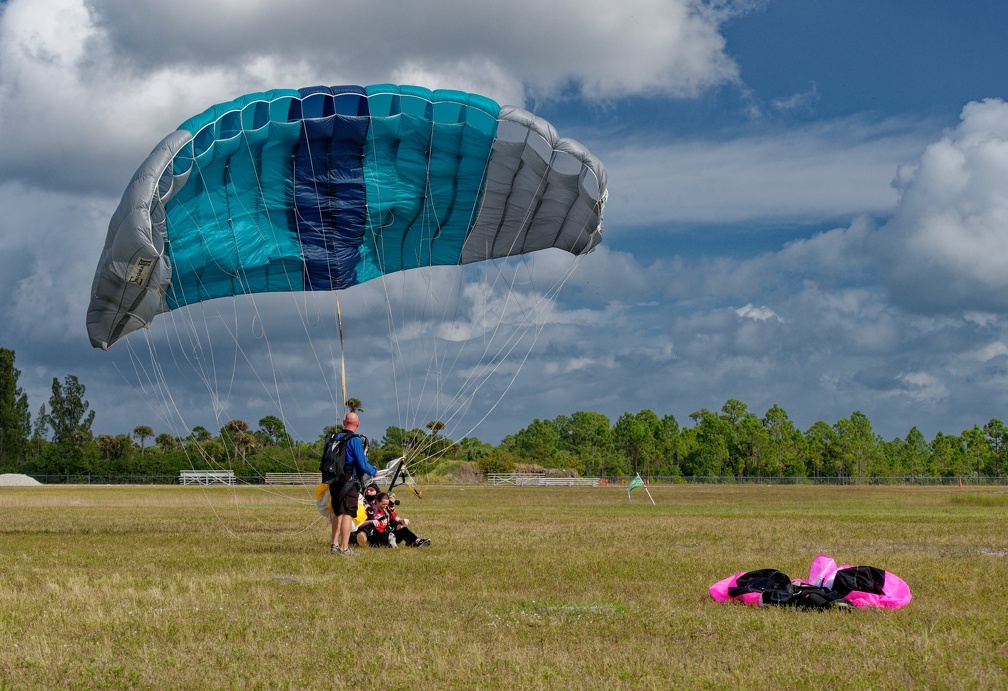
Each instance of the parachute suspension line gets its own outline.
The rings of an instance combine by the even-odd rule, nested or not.
[[[436,302],[433,289],[434,241],[443,231],[438,211],[434,206],[436,196],[433,189],[431,177],[431,157],[427,157],[425,188],[427,202],[424,206],[424,214],[430,216],[434,232],[428,234],[428,261],[431,268],[430,298],[432,302]],[[443,415],[441,406],[445,379],[444,365],[448,355],[448,349],[447,344],[439,357],[438,340],[435,335],[431,356],[433,367],[434,406],[432,422],[438,422]],[[429,150],[434,151],[434,137],[436,129],[433,118],[430,123],[430,139]],[[425,390],[432,373],[429,367],[424,382]],[[453,317],[452,328],[456,324]],[[454,204],[454,198],[448,205]],[[445,218],[449,218],[446,209]]]
[[[545,326],[545,322],[536,320],[543,314],[543,305],[555,306],[554,298],[562,285],[568,280],[577,264],[572,264],[563,277],[531,307],[515,301],[517,274],[511,273],[510,281],[505,279],[500,267],[484,293],[484,316],[487,312],[488,300],[502,280],[508,285],[508,292],[492,326],[484,321],[483,330],[483,345],[479,360],[483,365],[472,368],[468,373],[462,386],[447,402],[443,398],[443,390],[446,382],[444,369],[454,370],[462,358],[463,348],[458,348],[449,364],[449,350],[442,351],[435,336],[423,383],[416,395],[419,403],[432,382],[436,389],[435,416],[449,422],[453,419],[460,421],[473,402],[476,395],[525,338],[530,329],[535,329],[533,341],[507,386],[493,405],[467,433],[471,433],[497,406],[510,389]],[[395,327],[395,319],[389,295],[389,286],[383,274],[383,285],[389,310],[390,342],[394,360],[397,356],[403,361],[402,345]],[[526,325],[500,343],[500,335],[513,303],[517,305]],[[424,303],[418,307],[413,317],[424,318],[433,302],[434,279],[433,274],[425,276],[427,287]],[[442,321],[451,313],[451,327],[454,332],[457,325],[463,292],[460,286],[454,302],[454,309],[448,304],[441,313]],[[426,225],[431,217],[438,224],[436,209],[428,208],[433,199],[430,193],[431,180],[428,160],[426,204],[421,219]],[[413,377],[409,374],[407,402],[413,418],[409,427],[414,427],[420,406],[413,407]],[[540,199],[549,180],[543,175],[533,195],[534,200]],[[535,210],[537,202],[532,202],[525,211],[522,223],[527,224]],[[396,387],[397,406],[402,420],[402,402],[397,382]],[[476,214],[486,200],[482,199],[469,213]],[[514,252],[518,245],[516,234],[508,253]],[[398,379],[397,367],[393,365],[393,378]]]
[[[179,421],[185,426],[184,416],[172,396],[163,370],[158,364],[155,345],[149,331],[145,330],[148,349],[148,354],[151,359],[153,372],[159,383],[159,389],[165,396],[166,408],[173,410]],[[215,518],[229,536],[245,542],[252,542],[253,539],[237,532],[225,520],[222,512],[213,500],[213,494],[207,491],[208,486],[200,485],[202,492],[207,504]],[[233,506],[236,513],[240,514],[239,519],[247,523],[250,519],[256,521],[261,527],[270,528],[270,524],[252,512],[241,513],[239,502],[234,501]],[[201,464],[206,463],[219,468],[223,467],[197,445],[201,449],[200,456]],[[195,469],[194,457],[190,452],[190,446],[183,442],[183,451],[190,462],[190,468]],[[309,525],[296,532],[304,532],[314,528],[321,518],[321,516]],[[174,429],[173,421],[162,414],[162,418]],[[177,434],[178,437],[192,437],[192,431],[187,429],[185,435]],[[136,356],[131,344],[129,350],[132,359]]]
[[[453,410],[452,419],[456,414],[461,417],[471,407],[476,395],[502,365],[507,362],[510,355],[521,342],[529,329],[536,322],[527,314],[523,320],[526,326],[519,326],[514,333],[508,335],[492,354],[491,347],[497,340],[497,333],[507,313],[506,305],[512,300],[513,285],[509,285],[509,290],[505,305],[499,315],[491,336],[483,339],[483,349],[479,357],[482,366],[472,368],[462,385],[447,405],[448,409]],[[494,404],[494,408],[507,392],[506,388]],[[463,437],[474,431],[478,422]],[[531,352],[531,345],[525,355],[525,360]],[[454,426],[449,434],[454,434]],[[524,362],[524,358],[518,370]]]
[[[415,425],[419,405],[414,413],[413,398],[413,383],[412,366],[406,372],[406,389],[404,402],[399,379],[399,374],[396,362],[405,363],[407,358],[404,354],[398,331],[384,261],[384,238],[380,238],[376,233],[373,221],[368,216],[367,229],[374,241],[382,271],[380,275],[384,294],[389,332],[391,366],[398,422],[402,426]],[[418,220],[423,241],[430,196],[430,161],[428,157],[425,173],[425,203],[409,225],[411,228]],[[407,303],[416,303],[412,299],[417,293],[409,291],[409,279],[418,276],[407,276],[403,274],[402,279],[400,297],[401,310],[399,318],[405,324]],[[429,272],[418,272],[427,282],[424,300],[418,311],[415,307],[412,316],[420,322],[420,336],[424,335],[423,316],[427,310],[427,305],[432,293]],[[381,176],[373,171],[373,183],[377,186],[378,198],[382,197]],[[417,269],[430,267],[420,267],[421,254],[413,254]],[[433,123],[428,138],[428,150],[432,147]],[[418,400],[422,397],[422,393],[426,388],[426,377],[418,395]],[[374,146],[374,132],[369,128],[368,135],[371,139],[371,145]],[[404,255],[405,247],[405,234],[400,252],[400,256]],[[416,353],[416,349],[411,349],[410,354]],[[404,423],[404,418],[408,418],[410,422]]]
[[[448,403],[447,407],[457,411],[460,416],[471,406],[476,394],[489,379],[504,363],[530,329],[535,329],[533,342],[529,346],[522,360],[518,365],[507,386],[490,408],[485,413],[463,436],[468,436],[488,417],[507,394],[531,353],[548,319],[541,320],[537,326],[536,322],[539,317],[547,317],[555,306],[555,300],[584,257],[579,255],[572,262],[561,277],[537,299],[536,303],[527,312],[523,309],[525,325],[506,339],[489,360],[493,364],[484,366],[480,371],[473,371],[461,387],[453,400]],[[497,330],[503,322],[503,311],[491,336],[485,345],[484,356],[489,349],[489,344],[496,340]],[[509,284],[508,301],[513,297],[517,276]],[[498,269],[498,278],[494,280],[494,286],[503,276],[503,272]],[[530,258],[522,258],[522,263],[534,262],[534,256]],[[530,279],[533,273],[529,270]],[[545,303],[546,311],[542,310]],[[492,262],[495,267],[498,262]]]
[[[172,410],[179,421],[185,426],[184,415],[172,396],[167,377],[159,365],[160,360],[156,355],[153,339],[147,335],[149,355],[164,394],[167,398],[165,407]],[[237,499],[233,504],[233,510],[238,518],[245,523],[255,522],[265,529],[272,530],[271,524],[254,512],[243,512]],[[240,354],[253,372],[257,371],[245,349],[241,347],[238,333],[228,328],[226,321],[222,320],[229,334],[236,344],[235,359]],[[185,329],[191,339],[196,336],[195,347],[196,352],[203,352],[203,346],[199,339],[194,320],[190,309],[185,311],[189,319],[182,318],[182,322],[187,322],[189,328]],[[212,495],[205,493],[208,504],[220,523],[231,536],[246,540],[231,529],[223,520],[223,516],[211,499]],[[205,451],[200,451],[201,468],[205,463],[218,470],[229,468],[217,461]],[[224,427],[226,422],[221,416],[225,408],[225,404],[218,403],[214,413],[218,429]],[[189,361],[191,367],[199,374],[201,368],[205,367],[204,358],[196,358],[196,362]],[[181,342],[183,332],[174,321],[178,311],[171,311],[171,322],[175,325],[176,337]],[[190,448],[184,445],[183,449],[190,461],[190,467],[195,470],[194,456],[190,454]],[[177,369],[179,365],[172,347],[173,339],[168,339],[169,348],[172,352],[172,358]],[[265,391],[270,389],[261,378],[255,373]],[[272,493],[289,499],[293,498],[273,489]],[[206,341],[208,347],[213,343],[208,329]],[[247,470],[251,470],[256,476],[262,474],[252,466],[248,466]],[[186,427],[184,436],[191,437],[193,433]],[[314,503],[314,499],[305,498],[302,503]],[[208,327],[209,321],[204,313],[204,325]],[[214,391],[207,380],[208,388],[213,397]],[[206,381],[206,374],[199,376]],[[168,421],[171,427],[176,427],[172,422]],[[209,348],[212,357],[213,349]]]
[[[280,380],[282,376],[277,369],[272,346],[269,340],[265,322],[260,311],[254,292],[250,288],[247,293],[251,301],[255,320],[259,323],[261,330],[261,337],[265,345],[273,381],[272,387],[267,386],[259,375],[257,366],[251,367],[264,390],[274,403],[286,428],[287,422],[283,407],[283,401],[280,391]],[[260,176],[262,165],[262,148],[253,148],[246,131],[243,127],[240,133],[245,144],[244,150],[248,152],[250,167],[261,207],[268,212],[270,207]],[[256,219],[254,228],[262,241],[267,241],[267,235],[259,224],[254,210],[245,205],[241,195],[233,195],[238,201],[244,218]],[[293,289],[293,283],[285,268],[283,274],[289,288]],[[244,283],[248,286],[247,275],[241,262],[237,263],[239,270],[246,279]],[[279,256],[281,250],[274,236],[274,248]],[[229,205],[229,219],[232,217],[230,213],[230,202],[232,195],[228,195]],[[292,452],[291,457],[297,466],[297,459]],[[240,244],[235,236],[236,247]],[[290,450],[293,451],[293,447],[289,445]]]
[[[308,153],[307,159],[310,166],[310,174],[315,193],[316,209],[320,224],[324,223],[325,218],[322,209],[322,195],[319,189],[318,177],[315,167],[315,157],[312,151],[312,138],[306,136],[304,140]],[[331,267],[327,260],[326,264],[327,276],[331,286],[333,277]],[[326,387],[332,400],[334,393],[329,384],[329,377],[323,377],[326,381]],[[323,368],[312,342],[312,348],[321,372]],[[330,341],[329,343],[330,363],[335,360]],[[293,180],[297,181],[297,162],[295,158]],[[338,296],[335,309],[337,316],[337,322],[339,322]],[[324,235],[324,228],[320,227],[318,231]],[[305,266],[305,274],[307,277],[307,266]],[[311,341],[310,333],[307,340]],[[333,401],[334,407],[337,401]],[[343,402],[338,403],[342,406]]]
[[[375,243],[377,259],[381,268],[381,279],[385,302],[389,333],[392,378],[396,404],[397,420],[403,425],[404,404],[400,390],[398,369],[395,365],[397,354],[402,362],[402,346],[395,325],[395,320],[385,267],[384,238],[379,238],[375,231],[374,222],[370,215],[366,215],[367,230],[371,235]],[[369,160],[367,163],[371,168],[373,184],[375,184],[378,198],[381,199],[383,190],[381,178],[377,173],[374,163]],[[367,135],[370,139],[370,146],[375,147],[374,130],[369,127]],[[406,278],[403,277],[403,295],[405,295]],[[378,219],[379,231],[381,228],[381,219]],[[401,300],[403,307],[405,310],[405,300]]]
[[[464,295],[464,273],[466,269],[459,267],[458,282],[451,311],[450,328],[454,334],[459,318],[459,313]],[[467,376],[464,382],[445,405],[445,411],[451,411],[478,372],[478,368],[473,368]],[[464,346],[456,349],[455,356],[445,372],[445,360],[437,367],[439,377],[455,370],[463,354]],[[468,226],[472,227],[486,202],[485,196],[480,196],[477,203],[470,208],[469,213]],[[475,394],[475,389],[472,394],[466,397],[467,404],[458,408],[457,415],[464,415],[472,401]],[[478,358],[482,361],[490,348],[484,328],[482,352]],[[485,181],[488,172],[491,157],[487,157],[484,163],[481,179]],[[438,381],[438,404],[440,407],[440,400],[444,382]],[[456,413],[446,416],[438,412],[436,417],[440,421],[442,417],[447,417],[449,423]],[[448,435],[454,434],[454,426],[449,429]],[[442,317],[447,316],[448,309],[444,310]],[[449,355],[446,349],[445,358]],[[428,187],[430,182],[428,175]]]
[[[240,282],[242,290],[235,292],[242,292],[248,294],[251,300],[255,316],[262,328],[262,336],[266,344],[270,368],[273,372],[273,379],[272,386],[268,386],[259,373],[259,368],[253,364],[247,351],[242,347],[238,332],[238,308],[234,307],[234,329],[227,329],[236,347],[233,363],[235,367],[228,389],[230,391],[234,385],[239,354],[248,364],[262,387],[278,406],[281,418],[285,420],[280,392],[280,376],[277,371],[272,348],[267,335],[265,325],[257,302],[252,294],[246,289],[247,283],[243,275],[245,271],[239,267],[239,274],[236,274]],[[226,406],[226,401],[221,398],[220,391],[216,381],[217,366],[213,361],[215,357],[209,332],[209,324],[204,306],[203,311],[204,317],[204,325],[207,337],[206,344],[211,360],[208,373],[205,358],[195,357],[196,362],[190,361],[200,378],[204,383],[211,395],[214,405],[214,412],[219,427],[222,423],[221,414]],[[196,353],[203,352],[204,348],[199,341],[191,308],[185,312],[192,330],[188,330],[191,343],[193,335],[197,337],[196,344]],[[252,169],[256,172],[256,183],[260,198],[265,206],[266,199],[261,182],[258,178],[258,167],[253,165]],[[231,194],[226,201],[229,219],[232,215],[231,206]],[[284,272],[289,287],[293,287],[289,274]],[[172,404],[181,421],[182,417],[173,400]],[[237,251],[239,243],[232,229],[232,233]],[[265,238],[262,228],[255,226],[261,237]],[[217,220],[217,225],[222,225],[219,216],[215,211],[214,216]],[[254,217],[246,207],[244,216],[249,217]],[[193,226],[203,235],[203,231],[194,222]],[[292,452],[291,457],[297,467],[297,459]],[[299,312],[299,316],[304,324],[304,315]],[[173,311],[172,316],[173,323],[177,313]],[[166,382],[163,386],[163,391],[168,391]],[[163,373],[159,377],[165,382]],[[156,358],[152,357],[152,362],[156,362]],[[202,169],[198,172],[202,177]],[[183,341],[180,335],[179,342]]]
[[[468,437],[488,417],[505,397],[516,380],[533,349],[548,320],[541,320],[537,328],[535,318],[530,319],[526,318],[526,325],[520,328],[520,334],[510,338],[495,354],[492,360],[495,364],[486,366],[476,377],[471,375],[466,384],[461,387],[459,393],[447,407],[451,408],[457,404],[457,410],[460,415],[469,408],[477,392],[503,364],[518,345],[528,331],[534,329],[533,340],[509,380],[507,385],[487,411],[461,436]],[[529,311],[534,318],[540,313],[540,305],[546,304],[546,317],[551,312],[556,303],[554,298],[558,295],[566,283],[573,274],[583,257],[578,255],[564,274],[537,300],[536,305]],[[469,394],[462,400],[458,402],[470,379],[479,379]],[[445,450],[431,456],[436,457],[443,455]],[[454,436],[454,432],[448,433]]]
[[[218,381],[216,359],[210,335],[210,329],[205,310],[201,310],[203,314],[204,327],[206,334],[206,348],[210,357],[210,373],[203,377],[211,396],[215,418],[219,425],[221,415],[224,410],[233,390],[237,374],[237,355],[240,349],[240,343],[233,333],[237,331],[238,319],[237,306],[232,305],[235,325],[234,330],[229,330],[234,341],[235,349],[232,361],[231,376],[226,388],[226,394],[222,400],[220,382]],[[226,217],[222,222],[221,213],[212,197],[208,200],[217,228],[228,225]],[[199,234],[204,243],[210,244],[201,224],[190,216],[193,227]],[[207,186],[207,181],[204,177],[204,170],[194,162],[193,164],[202,185]],[[197,334],[195,322],[190,310],[186,310],[188,319],[192,329],[192,334]],[[225,274],[226,269],[214,259],[213,264]],[[198,351],[203,351],[203,347],[197,336],[195,345]],[[235,239],[237,253],[237,239]],[[175,311],[171,310],[173,317]],[[222,317],[221,322],[226,323]]]
[[[465,381],[449,404],[454,405],[469,386],[473,387],[470,393],[462,400],[466,401],[459,404],[459,415],[469,408],[475,396],[489,377],[498,369],[506,358],[517,346],[528,329],[528,327],[513,335],[506,337],[503,344],[492,357],[491,361],[496,360],[496,364],[488,371],[486,366],[471,370]],[[499,268],[492,283],[488,285],[489,290],[484,292],[484,306],[487,295],[493,295],[499,281],[503,280],[508,287],[507,297],[499,312],[498,317],[488,336],[485,327],[483,333],[483,351],[480,357],[480,361],[484,361],[498,335],[500,329],[508,313],[508,309],[514,298],[514,287],[517,277],[515,273],[511,273],[511,280],[504,279],[504,273],[498,266],[497,262],[491,260],[492,265]],[[528,224],[535,209],[547,183],[547,176],[544,172],[532,197],[522,219],[522,226]],[[509,249],[507,254],[511,255],[515,248],[519,234],[516,234]],[[461,348],[456,355],[456,363],[461,354]],[[528,320],[530,316],[526,313],[524,320]],[[531,353],[531,346],[525,358]],[[535,316],[534,308],[530,315]],[[494,406],[500,402],[500,397]],[[503,352],[505,357],[500,357]],[[508,343],[512,343],[509,349]]]
[[[145,335],[149,357],[152,364],[150,375],[142,378],[140,372],[144,371],[139,365],[139,359],[131,343],[127,341],[128,350],[137,377],[141,382],[145,377],[148,382],[155,383],[158,394],[162,399],[163,405],[159,415],[172,430],[177,430],[174,422],[176,415],[178,421],[185,425],[185,421],[181,411],[173,398],[167,383],[167,379],[156,355],[156,348],[149,331],[145,330]],[[204,494],[208,505],[220,523],[232,537],[239,537],[236,533],[222,521],[220,513],[205,491]],[[190,447],[183,443],[183,451],[190,462],[190,467],[194,468],[193,458],[190,454]],[[213,463],[212,458],[204,454],[202,461]],[[186,429],[186,435],[176,434],[177,437],[192,436],[192,432]],[[174,411],[174,416],[165,415],[165,411]],[[177,361],[172,351],[173,359],[178,367]]]
[[[485,420],[494,410],[510,389],[527,360],[544,328],[546,323],[544,320],[535,332],[532,344],[519,364],[505,389],[490,408],[475,424],[470,432]],[[549,297],[546,317],[550,314],[556,303],[555,298],[572,275],[577,266],[582,261],[582,256],[577,256],[563,277],[554,284],[544,297],[539,299],[537,306]],[[499,365],[494,367],[495,372]],[[526,330],[531,329],[531,324]],[[517,345],[517,340],[512,349]]]
[[[149,372],[140,365],[141,361],[133,346],[131,341],[126,341],[127,349],[134,374],[142,392],[149,391],[161,401],[161,407],[157,408],[151,404],[148,396],[144,396],[144,400],[156,415],[163,420],[175,431],[175,426],[171,417],[164,414],[170,407],[174,407],[174,402],[166,385],[164,375],[154,356],[152,343],[148,332],[147,338],[148,354],[151,359],[151,368]],[[125,375],[114,360],[114,366],[123,378],[132,384],[132,380]]]
[[[151,375],[158,384],[158,389],[161,396],[165,397],[165,403],[178,414],[180,421],[184,422],[181,414],[171,395],[163,370],[159,367],[154,345],[149,331],[145,330],[145,337],[147,342],[148,354],[151,359],[152,365]],[[218,521],[232,537],[238,537],[221,519],[220,513],[210,500],[205,490],[203,493],[208,505]],[[130,343],[129,348],[130,357],[136,368],[139,361]],[[192,468],[192,458],[189,454],[188,449],[184,447],[184,451],[190,460],[190,465]],[[170,420],[165,420],[172,426]]]
[[[295,305],[299,292],[303,300],[303,307],[297,310],[305,336],[306,345],[310,348],[316,366],[321,376],[319,378],[325,387],[335,408],[337,394],[332,387],[332,382],[335,378],[335,373],[331,371],[324,365],[319,351],[316,346],[316,339],[312,337],[310,326],[322,326],[322,320],[318,319],[314,324],[310,325],[308,315],[309,309],[313,309],[320,315],[320,296],[312,294],[316,291],[302,290],[298,288],[286,273],[291,290],[295,297]],[[318,177],[315,170],[315,158],[311,151],[312,142],[310,137],[304,141],[308,154],[306,158],[310,166],[309,175],[315,186],[315,197],[318,201],[316,207],[320,219],[324,218],[322,214],[321,197],[318,186]],[[329,362],[335,362],[335,355],[330,338],[325,338],[329,351]],[[302,260],[302,274],[299,278],[298,284],[303,283],[303,272],[307,270]],[[302,222],[302,218],[295,207],[296,223]],[[327,266],[329,279],[331,284],[333,277],[331,267]],[[263,196],[263,203],[265,204],[265,194],[260,183],[260,192]],[[293,176],[297,176],[297,164],[295,160]]]
[[[490,285],[489,294],[493,294],[498,282],[502,279],[508,286],[508,292],[506,301],[500,312],[499,317],[490,334],[488,340],[484,331],[484,340],[486,344],[485,348],[488,349],[490,344],[496,339],[499,330],[504,321],[507,311],[508,306],[513,300],[515,283],[517,280],[517,275],[512,272],[510,281],[503,278],[504,272],[498,269],[496,277]],[[537,187],[531,197],[530,202],[525,211],[521,224],[523,227],[528,224],[538,204],[538,200],[540,200],[545,193],[545,189],[548,183],[548,174],[549,167],[541,176]],[[516,233],[508,250],[507,255],[511,257],[517,245],[520,233]],[[533,319],[541,299],[533,308],[531,312]],[[515,341],[511,348],[508,349],[508,354],[516,347],[520,336]],[[525,146],[528,147],[528,136],[532,136],[531,129],[526,136],[526,142]],[[505,345],[496,354],[498,356],[511,338],[505,340]],[[528,352],[522,362],[524,363],[531,351],[531,346]],[[521,337],[529,330],[527,328],[522,330]],[[499,367],[499,364],[492,369],[491,374]],[[495,408],[500,399],[500,397],[494,405]],[[524,319],[529,319],[528,314]],[[491,262],[496,266],[497,262]],[[481,383],[476,389],[483,385]],[[538,332],[535,338],[538,339]],[[522,308],[520,304],[517,305]],[[566,278],[562,280],[566,281]],[[475,394],[475,389],[473,393]]]
[[[419,268],[423,255],[424,245],[427,249],[426,286],[424,300],[421,306],[420,320],[422,324],[429,307],[432,314],[437,302],[434,289],[433,254],[433,242],[441,230],[438,220],[437,210],[433,208],[434,198],[431,182],[431,158],[428,154],[424,174],[424,201],[418,215],[420,222],[420,241],[417,245],[414,259]],[[431,340],[430,354],[417,395],[418,404],[415,409],[414,417],[410,422],[415,429],[421,413],[419,402],[423,400],[430,385],[434,388],[433,413],[436,420],[440,414],[440,402],[442,387],[437,333]],[[427,150],[431,153],[434,149],[435,125],[431,120],[428,131]],[[410,388],[412,399],[412,376],[409,376]]]
[[[289,422],[284,412],[283,397],[280,391],[280,380],[282,379],[286,389],[291,390],[282,370],[277,368],[273,350],[266,331],[266,325],[253,292],[248,292],[257,319],[262,329],[262,337],[266,345],[267,353],[273,375],[272,392],[260,378],[260,383],[276,405],[285,429],[287,429]],[[250,167],[254,177],[259,202],[266,211],[270,210],[269,200],[265,192],[260,174],[262,162],[262,148],[257,149],[254,155],[252,147],[248,146],[249,156],[253,159]],[[303,283],[302,272],[297,273],[297,286],[284,265],[283,275],[289,289],[292,293],[301,288]],[[295,469],[300,471],[297,455],[294,452],[293,438],[288,434],[287,446]],[[308,336],[307,313],[307,297],[306,295],[305,311],[298,310],[298,316],[307,337]],[[247,218],[256,218],[256,214],[242,204],[243,210]],[[263,240],[268,240],[268,236],[256,222],[255,228]],[[308,338],[317,363],[321,366],[318,356],[314,351],[314,343]],[[279,244],[274,236],[273,242],[278,255],[280,254]],[[248,142],[247,134],[243,128],[241,136]],[[257,367],[252,366],[252,370],[258,375]],[[323,377],[327,387],[329,387],[328,379]]]
[[[342,418],[346,417],[346,403],[348,399],[347,394],[346,380],[345,357],[343,334],[340,306],[338,296],[338,290],[334,290],[335,301],[336,317],[339,343],[340,359],[340,372],[341,390],[340,409],[342,412]]]
[[[445,387],[460,358],[462,348],[457,348],[454,359],[449,364],[451,338],[434,331],[431,355],[424,381],[423,390],[427,390],[428,382],[434,387],[433,409],[428,415],[432,418],[431,422],[445,424],[445,417],[450,423],[449,408],[445,403]],[[454,300],[443,303],[435,324],[447,324],[451,334],[456,331],[464,288],[464,283],[461,279],[464,270],[460,269],[457,274],[459,279],[454,290]],[[433,250],[430,254],[431,268],[431,281],[429,285],[429,298],[432,304],[438,303],[434,285]],[[436,209],[432,208],[431,213],[437,226],[437,235],[442,231]],[[428,196],[433,204],[434,195],[431,189],[430,175],[427,176]],[[438,347],[439,337],[445,340],[444,348]]]

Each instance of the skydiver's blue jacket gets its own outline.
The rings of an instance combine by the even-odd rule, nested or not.
[[[354,477],[360,478],[364,475],[375,475],[377,471],[376,467],[370,464],[363,447],[360,437],[355,434],[349,439],[346,445],[346,463],[350,468],[350,474]],[[341,432],[339,436],[345,436],[347,432]]]

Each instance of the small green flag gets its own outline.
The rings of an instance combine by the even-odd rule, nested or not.
[[[644,482],[638,473],[631,481],[628,488],[628,495],[634,489],[638,487],[644,487],[645,483]]]
[[[646,484],[642,479],[638,473],[631,481],[628,487],[628,502],[630,499],[630,494],[632,490],[638,487],[643,487],[649,498],[652,502],[652,504],[655,504],[654,500],[651,496]]]

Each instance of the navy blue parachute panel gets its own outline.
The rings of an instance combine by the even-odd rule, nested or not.
[[[299,236],[305,263],[304,290],[344,289],[356,284],[356,269],[360,256],[360,247],[365,230],[366,212],[365,184],[363,173],[363,151],[369,125],[367,98],[363,88],[346,86],[342,87],[313,87],[300,90],[301,100],[292,102],[290,120],[303,122],[301,137],[295,151],[293,181],[294,199],[292,224]]]

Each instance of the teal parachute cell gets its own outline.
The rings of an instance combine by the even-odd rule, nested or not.
[[[393,272],[438,265],[459,265],[556,248],[578,255],[591,251],[602,239],[602,211],[607,198],[606,172],[600,161],[576,141],[561,138],[550,124],[528,112],[475,94],[410,86],[320,87],[254,93],[214,106],[186,121],[157,145],[132,178],[112,219],[94,279],[86,326],[93,346],[105,349],[130,332],[148,325],[156,314],[205,300],[250,293],[340,290]]]

